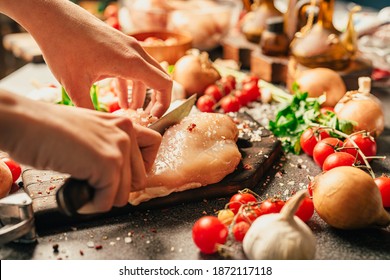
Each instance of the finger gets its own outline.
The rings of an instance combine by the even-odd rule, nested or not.
[[[151,91],[150,100],[147,106],[144,111],[149,114],[150,114],[151,111],[156,101],[156,95],[154,90]]]
[[[137,141],[135,132],[133,132],[132,135],[131,142],[132,140],[131,147],[131,152],[130,159],[132,180],[131,185],[131,191],[136,191],[144,189],[146,182],[146,172],[145,165],[141,163],[143,162],[143,158],[140,149],[139,149]]]
[[[130,138],[127,143],[124,143],[124,146],[122,150],[123,154],[123,160],[124,160],[121,172],[121,174],[118,188],[114,202],[114,206],[121,207],[121,206],[125,206],[128,202],[129,198],[129,194],[131,190],[132,174],[131,170],[132,170],[131,162],[130,159],[131,155],[130,152],[130,148],[132,144]]]
[[[123,109],[128,109],[129,107],[128,93],[128,89],[127,80],[122,78],[116,78],[116,85],[118,90],[117,95],[118,93],[118,100],[119,106]]]
[[[162,137],[159,133],[155,131],[139,125],[135,125],[134,127],[137,133],[137,141],[139,145],[146,171],[146,173],[150,171],[153,165],[161,143]]]
[[[90,95],[90,87],[92,87],[87,85],[87,86],[79,84],[75,84],[71,83],[72,84],[63,84],[64,88],[74,104],[75,105],[79,107],[81,107],[89,109],[94,109],[94,108]]]
[[[142,108],[143,106],[146,94],[146,88],[145,84],[139,81],[134,81],[132,91],[132,95],[131,104],[130,108],[135,110],[139,108]]]

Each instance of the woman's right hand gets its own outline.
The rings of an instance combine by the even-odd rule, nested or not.
[[[124,206],[128,201],[130,191],[142,189],[146,180],[146,173],[153,163],[159,146],[161,142],[161,135],[149,129],[135,125],[126,117],[80,108],[49,104],[29,100],[22,97],[4,93],[0,93],[0,130],[2,134],[0,141],[0,149],[8,152],[10,156],[21,163],[40,169],[54,170],[68,174],[77,179],[87,180],[95,189],[95,195],[92,202],[83,208],[83,213],[102,212],[108,211],[114,206]]]

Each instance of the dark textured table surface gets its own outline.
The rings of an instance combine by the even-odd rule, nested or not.
[[[228,202],[228,196],[215,199],[196,201],[167,207],[138,211],[122,215],[97,219],[85,222],[61,226],[41,225],[38,229],[38,241],[34,244],[24,244],[10,243],[6,245],[0,246],[0,259],[154,259],[221,259],[220,255],[201,255],[192,241],[191,230],[194,223],[197,219],[206,214],[213,215]],[[336,230],[328,226],[315,214],[308,223],[309,227],[313,230],[317,240],[317,250],[315,258],[321,260],[334,260],[377,259],[390,260],[390,228],[384,229],[369,229],[349,231]],[[319,168],[315,166],[311,158],[304,155],[283,155],[257,184],[253,189],[263,197],[267,195],[280,194],[285,195],[289,192],[306,186],[308,182],[307,175],[314,176],[320,172]],[[378,155],[390,156],[390,93],[389,89],[374,88],[373,92],[383,101],[386,117],[386,127],[384,132],[378,140]],[[390,158],[383,161],[374,162],[372,166],[377,174],[390,173]],[[233,246],[236,253],[230,258],[235,259],[244,258],[239,243]],[[53,245],[58,245],[58,252],[54,252]]]

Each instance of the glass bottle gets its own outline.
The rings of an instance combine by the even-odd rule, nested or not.
[[[290,46],[291,53],[297,62],[303,65],[311,68],[318,67],[324,67],[336,70],[342,70],[349,66],[349,64],[355,52],[356,48],[352,47],[354,43],[353,37],[355,36],[352,21],[352,15],[357,9],[351,9],[349,19],[350,23],[348,24],[349,28],[342,34],[334,27],[333,22],[334,6],[335,0],[320,0],[319,12],[317,22],[303,32],[297,32]]]
[[[241,25],[241,29],[248,41],[259,44],[262,32],[266,29],[266,20],[271,17],[281,16],[283,15],[275,6],[273,0],[257,0],[252,6],[252,10],[246,14]]]

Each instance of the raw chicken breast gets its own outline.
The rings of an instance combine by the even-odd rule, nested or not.
[[[241,159],[241,155],[236,144],[238,133],[237,127],[230,117],[224,114],[210,113],[198,113],[186,117],[181,123],[169,128],[165,133],[154,164],[152,169],[148,175],[147,186],[145,190],[131,193],[129,199],[129,203],[136,205],[152,198],[165,196],[171,193],[199,187],[219,182],[227,175],[231,173],[235,170]]]

